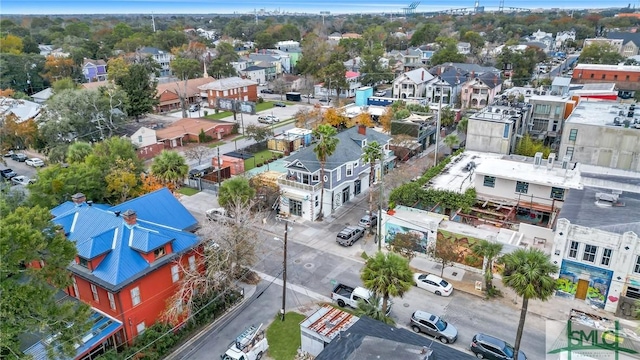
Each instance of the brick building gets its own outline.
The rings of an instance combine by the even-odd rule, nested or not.
[[[614,82],[619,91],[633,91],[640,90],[640,66],[626,65],[613,65],[591,64],[579,64],[573,69],[572,82],[574,84],[603,83],[609,83]]]
[[[254,81],[237,77],[231,77],[210,82],[204,85],[199,86],[198,89],[206,91],[207,95],[208,106],[213,108],[217,107],[217,99],[231,99],[239,101],[257,101],[258,96],[257,89],[258,83]]]

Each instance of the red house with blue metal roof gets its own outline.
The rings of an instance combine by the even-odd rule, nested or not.
[[[115,335],[116,345],[126,342],[130,343],[148,327],[160,319],[169,299],[175,294],[183,267],[195,269],[199,261],[201,243],[196,235],[191,233],[197,226],[197,221],[168,189],[164,188],[112,207],[92,203],[82,194],[74,194],[72,200],[50,210],[54,217],[53,222],[61,226],[67,238],[76,244],[77,254],[75,261],[68,267],[72,274],[73,285],[66,292],[122,323],[122,327]]]

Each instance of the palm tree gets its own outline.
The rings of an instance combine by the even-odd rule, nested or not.
[[[375,164],[377,160],[383,160],[383,153],[381,145],[375,141],[373,141],[365,146],[363,153],[363,161],[370,163],[369,186],[369,206],[370,216],[373,216],[373,187],[375,176]],[[373,226],[370,226],[370,233],[373,234]],[[380,171],[383,171],[382,167]],[[382,219],[378,219],[379,222]]]
[[[463,117],[458,123],[457,127],[456,128],[459,134],[460,133],[466,135],[467,130],[468,126],[468,119],[467,117]]]
[[[256,191],[250,184],[248,179],[243,177],[234,177],[223,182],[219,189],[218,200],[219,205],[227,209],[228,211],[237,206],[246,206],[255,198]]]
[[[518,360],[518,355],[526,317],[529,299],[537,299],[545,301],[553,294],[556,282],[551,275],[559,270],[555,265],[550,262],[549,256],[545,254],[539,249],[519,249],[502,257],[502,261],[504,264],[502,283],[515,291],[517,295],[522,296],[522,305],[519,323],[514,346],[514,360]]]
[[[166,185],[168,185],[174,189],[177,187],[179,181],[183,179],[187,176],[189,168],[185,160],[181,155],[174,151],[169,151],[163,150],[154,160],[151,166],[151,174],[162,181]]]
[[[355,312],[355,316],[367,316],[371,318],[385,323],[390,325],[394,325],[394,320],[389,316],[387,316],[380,306],[382,300],[380,296],[374,293],[369,299],[369,301],[366,301],[363,299],[358,300],[357,305]]]
[[[408,260],[394,253],[386,253],[378,252],[375,256],[368,258],[361,272],[361,278],[365,287],[369,289],[383,298],[381,311],[386,314],[387,305],[390,296],[397,296],[402,297],[413,285],[413,274],[409,266]]]
[[[460,142],[459,138],[454,134],[449,134],[449,135],[445,137],[443,141],[452,151],[453,153],[453,146],[454,146]]]
[[[502,252],[503,246],[501,243],[496,243],[486,240],[482,239],[473,246],[473,251],[478,255],[484,257],[483,266],[485,285],[485,290],[488,294],[493,288],[492,279],[493,281],[493,264],[497,256]]]
[[[324,192],[325,182],[324,178],[325,174],[325,168],[327,160],[336,150],[339,140],[335,137],[337,134],[337,130],[330,125],[320,124],[313,132],[314,137],[318,139],[314,151],[320,163],[321,167],[320,179],[321,183],[321,189],[320,206],[319,219],[321,220],[323,216]]]

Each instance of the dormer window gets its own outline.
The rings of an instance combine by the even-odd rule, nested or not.
[[[83,267],[88,268],[88,263],[89,263],[88,259],[86,259],[82,257],[78,256],[78,265],[82,266]]]
[[[165,255],[166,255],[165,248],[163,247],[157,248],[159,249],[154,250],[154,255],[156,260],[157,259]]]

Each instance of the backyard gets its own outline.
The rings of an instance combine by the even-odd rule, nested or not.
[[[285,315],[285,320],[281,321],[280,315],[277,315],[274,320],[268,328],[266,334],[269,345],[269,357],[277,360],[293,360],[297,354],[297,350],[301,345],[300,323],[305,319],[304,315],[294,312],[287,312]]]
[[[221,111],[217,113],[216,114],[214,109],[209,112],[213,112],[214,113],[210,113],[204,118],[216,120],[220,120],[227,117],[233,116],[233,112],[229,111]],[[260,103],[256,103],[256,112],[258,112],[270,109],[274,107],[273,104],[275,103],[270,101],[268,102],[267,101]],[[290,105],[290,103],[286,102],[284,102],[288,105]],[[208,108],[206,111],[209,111]]]
[[[253,153],[253,157],[245,160],[245,164],[244,168],[246,172],[256,167],[259,167],[259,165],[263,164],[268,160],[272,159],[276,159],[282,154],[280,153],[269,150],[263,150],[254,154]]]

